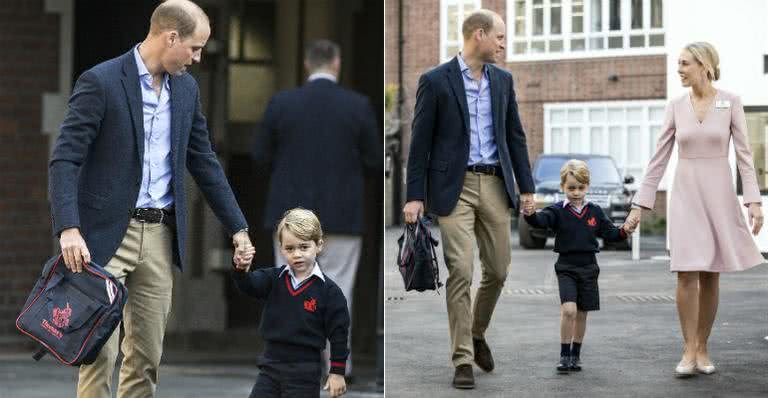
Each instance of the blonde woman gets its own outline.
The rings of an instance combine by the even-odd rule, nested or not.
[[[736,95],[713,87],[712,82],[719,79],[719,57],[713,45],[703,42],[695,42],[684,47],[678,59],[678,72],[683,86],[691,89],[687,94],[671,100],[667,106],[665,120],[655,153],[648,166],[646,176],[633,200],[633,207],[626,223],[635,227],[640,220],[642,209],[653,209],[658,183],[663,175],[674,145],[677,142],[679,159],[674,178],[668,215],[671,262],[671,271],[677,272],[676,302],[685,346],[681,360],[675,370],[677,377],[688,377],[697,373],[710,374],[716,371],[708,353],[707,342],[718,309],[719,272],[742,271],[763,263],[763,258],[750,235],[750,230],[742,215],[732,181],[731,169],[728,160],[729,142],[734,142],[743,189],[744,204],[748,209],[751,232],[756,235],[762,227],[761,199],[748,142],[745,117],[740,98]]]

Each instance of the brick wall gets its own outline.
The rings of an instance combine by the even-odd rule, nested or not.
[[[44,14],[44,0],[6,0],[0,8],[0,48],[4,49],[0,63],[0,338],[17,336],[15,319],[45,260],[53,251],[46,189],[47,179],[48,137],[41,132],[41,97],[44,92],[58,92],[58,54],[59,32],[58,15]]]

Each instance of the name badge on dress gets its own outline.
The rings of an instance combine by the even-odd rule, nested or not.
[[[718,109],[729,109],[731,105],[731,102],[728,100],[717,100],[715,104],[715,108]]]

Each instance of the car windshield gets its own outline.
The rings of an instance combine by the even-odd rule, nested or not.
[[[587,162],[590,172],[590,185],[621,184],[622,180],[612,159],[604,157],[582,159]],[[538,159],[534,175],[534,180],[537,185],[543,182],[550,182],[555,181],[559,183],[560,179],[560,170],[563,165],[570,158],[562,157],[551,157],[545,156]]]

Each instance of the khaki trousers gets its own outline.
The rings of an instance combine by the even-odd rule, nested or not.
[[[466,172],[464,179],[464,185],[458,203],[450,215],[438,218],[443,244],[444,258],[449,274],[446,283],[446,297],[450,336],[452,345],[452,361],[455,366],[473,363],[474,357],[472,338],[483,338],[506,278],[511,259],[511,245],[510,241],[511,213],[503,181],[500,177],[470,172]],[[482,278],[472,306],[470,290],[472,284],[475,240],[477,244],[482,270]]]
[[[142,223],[132,219],[120,247],[105,268],[127,287],[128,296],[123,315],[124,337],[120,348],[118,328],[104,346],[93,364],[80,366],[77,396],[81,398],[111,398],[112,376],[119,348],[123,351],[124,357],[120,369],[117,396],[121,398],[154,396],[158,378],[158,370],[162,353],[163,338],[171,306],[173,280],[172,275],[172,233],[167,225],[156,223]]]

